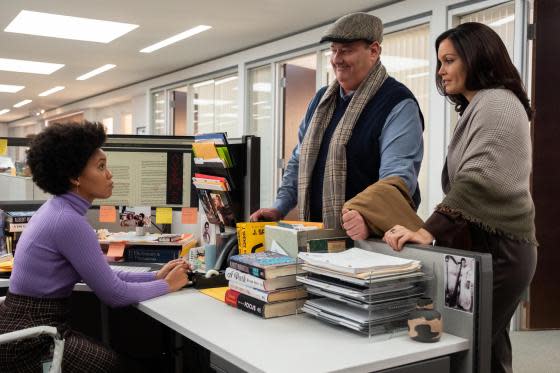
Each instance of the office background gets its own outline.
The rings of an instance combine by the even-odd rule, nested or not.
[[[21,137],[36,133],[50,122],[86,119],[103,122],[112,134],[191,135],[205,132],[226,131],[231,138],[249,134],[261,137],[261,164],[260,205],[267,206],[273,202],[282,174],[282,168],[297,140],[297,129],[308,100],[318,88],[331,80],[328,44],[317,44],[325,27],[341,15],[355,11],[371,12],[384,20],[385,34],[381,58],[391,74],[411,88],[419,101],[426,120],[424,159],[420,177],[423,199],[419,212],[422,217],[427,217],[441,198],[440,174],[456,116],[451,107],[437,92],[434,82],[436,59],[433,44],[438,34],[461,22],[476,21],[488,24],[500,34],[534,101],[547,79],[551,84],[558,81],[558,72],[538,80],[539,71],[548,71],[546,65],[557,63],[555,55],[539,60],[538,55],[559,45],[549,38],[556,26],[546,22],[555,17],[554,1],[499,0],[471,1],[434,0],[387,0],[244,2],[221,1],[195,5],[179,0],[156,4],[146,1],[95,2],[88,4],[59,1],[24,1],[2,3],[0,20],[3,28],[23,9],[132,23],[141,27],[108,44],[89,43],[0,32],[1,58],[19,58],[65,63],[59,74],[25,77],[25,89],[13,94],[0,93],[0,110],[11,110],[0,115],[0,136]],[[551,212],[557,202],[548,198],[560,182],[557,174],[542,177],[543,169],[552,170],[551,165],[556,164],[550,144],[558,134],[549,124],[556,108],[541,106],[544,99],[537,104],[536,124],[542,123],[535,135],[534,195],[537,206],[537,230],[540,247],[537,275],[514,321],[514,328],[559,328],[560,316],[555,311],[560,304],[559,290],[554,287],[553,265],[559,262],[554,243],[560,237],[554,232]],[[151,54],[138,53],[138,49],[197,24],[211,25],[212,29]],[[91,80],[75,81],[77,74],[106,63],[117,63],[115,68]],[[36,94],[55,85],[67,86],[61,92],[42,98]],[[13,73],[0,72],[0,83],[19,84]],[[542,35],[542,47],[533,49],[534,35]],[[12,105],[30,98],[32,103],[16,108]],[[10,156],[16,159],[24,157],[21,152]]]

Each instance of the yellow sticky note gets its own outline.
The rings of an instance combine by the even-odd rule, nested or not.
[[[172,208],[156,208],[156,224],[171,224],[172,222]]]
[[[107,256],[116,257],[120,257],[124,256],[125,244],[124,242],[115,242],[109,244],[109,247],[107,252]]]
[[[210,288],[199,290],[202,293],[209,296],[214,298],[222,302],[225,302],[225,293],[226,293],[228,289],[227,285],[226,287]]]
[[[8,140],[6,139],[0,139],[0,155],[6,155],[7,153]]]
[[[112,223],[116,221],[116,210],[114,206],[100,206],[99,213],[99,222],[106,223]]]
[[[196,224],[197,222],[198,213],[198,209],[196,208],[182,208],[182,224]]]

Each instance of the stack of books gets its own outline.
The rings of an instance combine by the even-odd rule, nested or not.
[[[298,255],[304,262],[303,269],[307,273],[297,276],[298,281],[304,283],[308,292],[316,297],[307,301],[302,308],[303,311],[324,321],[343,326],[370,336],[374,335],[404,331],[408,314],[415,308],[418,298],[424,294],[426,282],[432,277],[423,272],[420,262],[372,252],[357,248],[352,248],[345,251],[334,253],[314,253],[302,252]]]
[[[225,296],[226,303],[241,310],[252,313],[264,318],[270,318],[295,314],[303,305],[308,295],[303,286],[297,284],[296,275],[301,268],[297,259],[270,251],[262,251],[257,253],[236,255],[230,258],[229,266],[226,270],[225,276],[229,283]]]

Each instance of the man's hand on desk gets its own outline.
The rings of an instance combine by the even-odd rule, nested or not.
[[[351,210],[344,208],[342,211],[342,226],[346,233],[351,239],[356,240],[364,240],[368,238],[370,234],[369,229],[361,214],[355,210]]]
[[[188,262],[181,258],[173,260],[167,263],[158,271],[156,275],[156,279],[165,279],[169,286],[171,291],[176,291],[187,285],[188,281],[187,272],[193,269],[192,265]]]

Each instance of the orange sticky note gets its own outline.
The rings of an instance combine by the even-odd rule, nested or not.
[[[125,244],[124,242],[115,242],[109,244],[109,247],[107,252],[107,256],[117,257],[121,257],[124,256]]]
[[[106,223],[112,223],[116,221],[116,210],[114,206],[100,206],[99,213],[99,222]]]
[[[198,209],[196,208],[182,208],[182,224],[196,224],[197,222]]]
[[[161,208],[156,208],[156,224],[172,224],[172,208],[167,208],[159,207]]]

